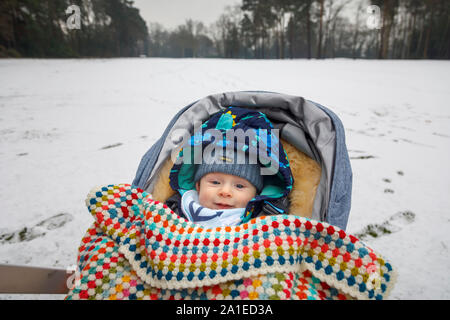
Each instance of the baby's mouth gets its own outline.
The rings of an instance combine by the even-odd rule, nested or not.
[[[234,206],[222,203],[215,203],[215,205],[217,208],[218,209],[229,209],[234,207]]]

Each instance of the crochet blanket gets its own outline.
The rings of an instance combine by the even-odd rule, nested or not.
[[[231,227],[203,228],[178,216],[162,203],[153,200],[150,194],[126,184],[119,184],[93,189],[87,197],[86,203],[95,221],[82,240],[78,257],[78,278],[65,299],[350,299],[382,299],[387,296],[394,283],[395,274],[391,264],[361,241],[335,226],[301,217],[286,215],[269,216],[254,218],[247,223]]]

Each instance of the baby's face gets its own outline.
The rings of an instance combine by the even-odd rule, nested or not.
[[[199,203],[204,207],[212,209],[246,208],[247,204],[256,194],[256,189],[248,180],[232,175],[218,172],[214,172],[205,175],[197,182],[196,187],[199,194]]]

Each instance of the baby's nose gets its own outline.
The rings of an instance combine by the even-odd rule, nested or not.
[[[225,184],[224,184],[221,189],[220,188],[219,194],[224,197],[230,197],[232,195],[231,188],[229,185]]]

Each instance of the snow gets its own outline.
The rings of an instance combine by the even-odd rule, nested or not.
[[[131,183],[141,158],[148,149],[160,136],[170,120],[179,109],[210,94],[244,90],[264,90],[302,96],[326,106],[335,112],[343,122],[354,175],[352,208],[347,231],[359,235],[365,242],[392,262],[400,274],[390,299],[450,299],[450,196],[450,171],[447,167],[450,162],[450,89],[450,61],[373,61],[340,59],[330,60],[248,60],[135,58],[131,59],[94,59],[64,60],[0,59],[0,189],[0,263],[66,268],[76,263],[77,248],[83,235],[93,221],[83,202],[91,187],[114,183]],[[0,295],[0,299],[29,299],[62,298],[50,295]],[[368,225],[378,233],[377,237],[367,236]]]

